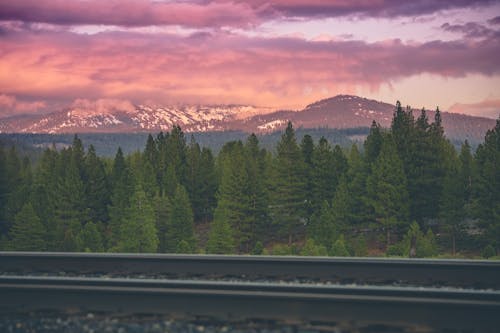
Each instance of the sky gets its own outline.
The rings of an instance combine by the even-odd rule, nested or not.
[[[0,117],[20,114],[49,112],[84,103],[112,108],[140,104],[241,104],[278,109],[300,109],[313,102],[340,94],[353,94],[391,103],[397,100],[416,108],[422,107],[496,118],[500,112],[500,1],[482,0],[296,0],[252,1],[230,0],[0,0]]]

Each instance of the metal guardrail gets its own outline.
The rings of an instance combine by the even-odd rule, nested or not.
[[[496,332],[500,326],[500,291],[475,292],[453,289],[380,287],[319,286],[315,285],[259,283],[242,282],[236,283],[223,282],[168,280],[38,277],[1,276],[0,281],[0,312],[33,311],[91,311],[95,312],[167,314],[175,317],[192,316],[212,317],[221,320],[236,320],[242,318],[256,318],[292,321],[310,321],[364,324],[385,324],[417,327],[421,329],[462,330],[477,332]]]
[[[500,261],[472,260],[406,259],[378,258],[287,257],[267,256],[180,255],[152,254],[115,254],[57,253],[0,252],[0,272],[7,272],[21,275],[34,272],[47,273],[64,272],[74,274],[100,274],[123,275],[141,274],[146,275],[159,275],[178,278],[201,277],[237,277],[247,279],[304,279],[312,281],[328,281],[345,283],[396,284],[452,286],[487,289],[500,289]]]

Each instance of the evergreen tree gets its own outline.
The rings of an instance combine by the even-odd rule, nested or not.
[[[264,232],[269,219],[268,206],[268,200],[269,196],[267,190],[264,176],[266,172],[266,151],[259,148],[259,142],[255,134],[251,134],[248,138],[244,147],[245,165],[246,179],[247,185],[245,189],[249,204],[246,210],[247,219],[248,241],[244,245],[246,254],[255,247],[256,243]]]
[[[337,236],[340,230],[339,226],[336,224],[335,215],[333,210],[330,204],[325,200],[318,214],[314,215],[308,228],[308,232],[310,239],[314,240],[316,244],[322,245],[329,248],[333,241]]]
[[[318,208],[318,204],[314,207],[314,200],[315,200],[313,191],[314,185],[312,177],[314,169],[313,160],[313,153],[315,149],[313,140],[310,135],[306,134],[302,139],[300,147],[304,164],[304,189],[306,197],[305,207],[306,213],[306,218],[309,219],[313,213],[315,208]]]
[[[218,200],[216,211],[223,212],[223,216],[228,222],[234,232],[235,243],[241,251],[248,251],[248,244],[252,238],[253,216],[249,214],[251,208],[250,189],[250,180],[246,168],[246,163],[244,148],[240,140],[225,147],[225,151],[219,163],[221,171],[221,178],[217,196]]]
[[[319,141],[318,145],[315,147],[312,156],[312,165],[313,165],[311,174],[312,192],[312,208],[313,212],[319,212],[321,206],[325,200],[329,201],[332,199],[335,192],[336,180],[337,173],[334,167],[332,150],[327,140],[323,136]]]
[[[4,150],[0,143],[0,237],[6,234],[8,230],[8,225],[6,220],[5,209],[6,204],[8,195],[8,189],[6,165],[6,159],[5,155]]]
[[[151,203],[147,198],[145,193],[141,186],[137,185],[134,193],[130,200],[130,207],[126,208],[125,216],[120,226],[119,237],[117,241],[117,245],[115,249],[120,252],[140,253],[139,252],[153,253],[157,251],[159,241],[155,224],[155,215],[153,207]]]
[[[349,225],[365,223],[373,213],[370,208],[370,205],[367,199],[367,192],[366,187],[368,175],[368,170],[365,161],[359,152],[357,146],[353,145],[350,151],[348,160],[349,166],[348,171],[346,174],[347,185],[350,199],[350,212]]]
[[[485,230],[485,235],[487,240],[495,249],[497,254],[500,253],[500,157],[500,118],[498,118],[495,127],[486,133],[484,143],[478,146],[475,156],[478,171],[477,180],[474,185],[475,191],[475,215],[479,217],[481,224]]]
[[[207,245],[207,253],[220,254],[230,254],[234,252],[234,241],[233,234],[231,226],[227,217],[227,212],[224,207],[224,205],[219,205],[215,212],[214,221],[212,222],[208,240]]]
[[[77,242],[79,251],[88,252],[104,252],[104,248],[103,243],[102,234],[97,224],[91,221],[86,223],[77,236]]]
[[[166,144],[165,149],[166,157],[168,162],[167,165],[171,165],[175,173],[176,178],[183,186],[186,181],[186,151],[187,149],[185,136],[180,127],[177,125],[172,128],[172,129],[169,135],[166,139]]]
[[[42,251],[46,250],[46,230],[29,202],[22,207],[22,209],[16,214],[14,222],[9,234],[11,239],[10,249],[17,251]]]
[[[189,252],[194,252],[196,248],[196,242],[194,234],[193,217],[193,213],[187,192],[183,186],[179,184],[176,189],[171,201],[171,211],[167,231],[166,248],[167,252],[176,252],[180,247],[181,242],[186,242],[189,248]]]
[[[201,183],[199,193],[200,200],[197,204],[199,205],[198,212],[199,212],[201,221],[208,221],[212,219],[213,213],[217,203],[216,196],[218,185],[215,168],[215,160],[210,149],[204,147],[201,152],[200,161],[200,181]]]
[[[271,203],[272,201],[271,212],[274,223],[283,231],[288,235],[288,244],[291,245],[293,235],[297,233],[306,220],[306,200],[304,174],[304,162],[299,148],[296,141],[295,132],[290,121],[277,146],[277,154],[274,165],[274,174],[272,186]]]
[[[84,167],[85,181],[85,194],[87,205],[89,209],[90,220],[95,223],[100,222],[106,222],[109,220],[108,207],[110,203],[110,187],[103,163],[97,156],[94,148],[91,144],[85,157]]]
[[[83,224],[89,221],[89,210],[86,205],[85,188],[81,176],[80,166],[76,163],[83,163],[83,154],[80,150],[81,141],[76,140],[74,151],[72,147],[62,152],[58,161],[59,165],[66,163],[64,175],[58,179],[55,206],[56,237],[58,241],[57,248],[63,251],[77,251],[78,247],[76,241],[76,237],[80,231]]]
[[[366,139],[364,143],[365,157],[366,162],[369,167],[374,163],[378,156],[380,152],[382,145],[383,139],[382,130],[379,124],[374,121],[373,120],[370,130],[369,134]],[[399,106],[400,108],[400,103]]]
[[[402,223],[408,221],[408,213],[409,199],[406,187],[407,182],[405,176],[402,163],[398,156],[394,142],[388,137],[384,142],[380,153],[372,168],[372,173],[368,180],[368,191],[371,203],[375,212],[376,220],[386,229],[386,238],[387,248],[390,244],[390,231]]]
[[[167,249],[167,234],[170,212],[171,214],[171,203],[168,197],[164,196],[157,196],[154,198],[155,208],[155,218],[156,226],[158,233],[159,244],[158,247],[158,252],[165,253]]]
[[[350,255],[345,242],[344,235],[342,234],[334,241],[331,248],[330,253],[331,256],[340,257],[346,257]]]
[[[118,148],[114,161],[111,176],[112,187],[111,198],[111,204],[108,208],[110,218],[108,248],[116,247],[120,234],[121,224],[123,223],[126,213],[127,208],[130,207],[130,194],[134,192],[135,185],[135,181],[125,161],[121,148]]]

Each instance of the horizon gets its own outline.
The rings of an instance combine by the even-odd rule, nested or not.
[[[277,110],[300,110],[312,103],[339,95],[353,95],[390,104],[398,100],[417,109],[424,107],[432,111],[438,106],[442,111],[497,119],[500,112],[500,60],[500,2],[487,0],[475,0],[430,2],[421,0],[409,4],[393,1],[286,1],[282,0],[245,2],[237,0],[182,1],[116,0],[104,1],[28,1],[0,4],[0,118],[23,114],[45,114],[77,106],[112,108],[126,108],[134,105],[246,105]]]

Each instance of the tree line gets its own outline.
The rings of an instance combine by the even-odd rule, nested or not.
[[[307,133],[299,140],[290,122],[273,151],[262,148],[256,135],[251,133],[245,140],[227,142],[216,156],[207,147],[202,147],[191,137],[189,141],[179,126],[174,126],[170,132],[148,136],[144,150],[124,156],[120,148],[113,159],[98,157],[92,145],[86,152],[80,139],[76,135],[71,146],[62,150],[46,149],[35,165],[18,154],[15,148],[0,148],[0,250],[123,252],[294,254],[315,255],[366,255],[370,252],[406,256],[411,254],[419,257],[466,251],[480,252],[486,257],[498,255],[500,246],[500,118],[474,153],[466,140],[458,152],[445,137],[438,109],[431,123],[423,109],[416,119],[409,107],[404,109],[398,101],[390,128],[386,129],[374,122],[364,143],[344,149],[337,145],[332,147],[325,137],[316,142]]]

